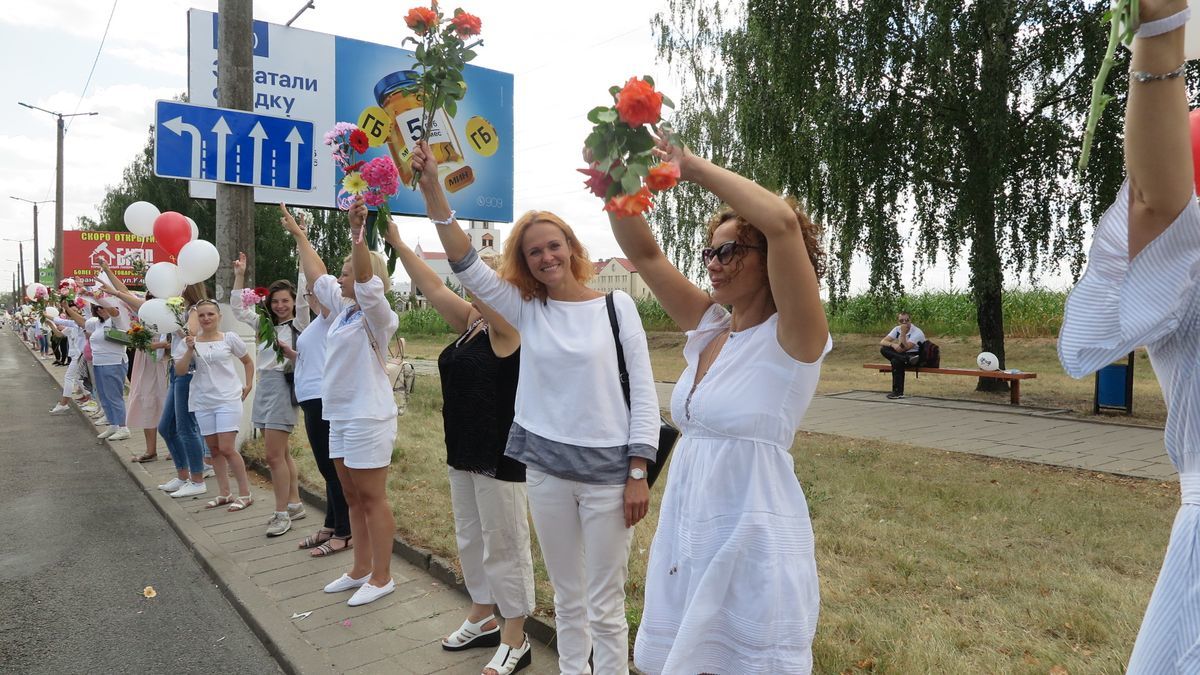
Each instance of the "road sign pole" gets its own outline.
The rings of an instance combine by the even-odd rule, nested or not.
[[[218,0],[218,105],[225,108],[249,111],[253,110],[253,0]],[[241,251],[247,254],[246,282],[254,286],[255,234],[253,188],[219,183],[216,187],[216,245],[220,255],[220,264],[216,277],[217,300],[227,302],[233,281],[232,263]]]

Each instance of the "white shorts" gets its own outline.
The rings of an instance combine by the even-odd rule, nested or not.
[[[218,433],[229,432],[237,432],[240,427],[242,412],[241,403],[236,403],[222,408],[205,410],[198,410],[194,412],[201,436],[207,436]]]
[[[396,418],[383,420],[367,419],[339,420],[331,420],[329,435],[329,459],[342,459],[347,468],[358,469],[376,469],[390,465],[397,429]]]

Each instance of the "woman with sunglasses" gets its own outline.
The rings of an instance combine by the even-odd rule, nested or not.
[[[1200,379],[1195,351],[1200,340],[1200,288],[1196,271],[1200,263],[1200,208],[1197,204],[1192,148],[1198,139],[1194,110],[1190,135],[1184,26],[1189,16],[1189,3],[1179,0],[1140,0],[1141,25],[1132,43],[1124,137],[1126,181],[1096,227],[1085,273],[1068,298],[1058,345],[1059,357],[1067,373],[1076,378],[1091,374],[1145,344],[1168,406],[1165,439],[1166,451],[1178,473],[1182,502],[1174,521],[1164,560],[1128,662],[1127,674],[1143,675],[1194,673],[1200,671],[1200,636],[1196,621],[1200,607],[1200,560],[1195,553],[1200,549]]]
[[[646,338],[634,301],[622,292],[613,296],[620,338],[628,366],[630,405],[625,402],[605,295],[585,286],[595,269],[571,228],[554,213],[533,210],[519,218],[506,242],[503,263],[498,273],[482,261],[455,219],[439,181],[438,164],[425,141],[414,150],[413,167],[421,169],[421,187],[429,217],[434,222],[453,269],[465,287],[521,332],[522,352],[513,426],[507,440],[506,455],[526,464],[527,492],[534,525],[554,591],[560,672],[589,673],[589,651],[593,652],[595,673],[628,673],[628,627],[624,603],[629,551],[634,525],[647,514],[650,499],[645,467],[656,458],[660,421]],[[490,675],[506,675],[519,669],[523,650],[510,649],[489,665]]]
[[[188,334],[184,339],[185,351],[174,363],[176,377],[187,377],[194,361],[195,366],[188,399],[189,411],[195,415],[199,430],[210,450],[219,490],[217,497],[206,504],[207,509],[227,506],[230,512],[243,510],[253,503],[244,461],[234,444],[240,424],[243,402],[253,387],[254,364],[248,355],[244,341],[233,331],[220,332],[221,313],[219,305],[214,300],[204,299],[194,304],[194,311],[199,330],[198,335]],[[229,477],[231,468],[240,489],[236,497],[230,492]],[[244,369],[244,380],[239,378],[235,367],[239,361]]]
[[[727,205],[714,215],[707,228],[710,245],[701,252],[712,289],[709,293],[695,286],[666,259],[643,216],[610,219],[617,241],[669,315],[689,336],[683,350],[687,365],[672,395],[671,414],[682,433],[671,466],[647,569],[644,610],[635,646],[635,664],[646,673],[810,673],[819,599],[812,527],[789,449],[816,387],[823,358],[832,345],[818,287],[824,261],[817,227],[799,207],[743,177],[696,156],[664,135],[657,139],[656,155],[679,166],[681,179],[698,183]]]
[[[278,355],[277,345],[264,341],[258,344],[255,356],[257,381],[252,411],[253,426],[263,433],[266,459],[269,467],[274,498],[274,512],[267,525],[266,537],[281,536],[291,529],[292,521],[304,518],[306,513],[299,495],[298,471],[289,451],[289,439],[297,421],[298,405],[293,402],[292,387],[286,376],[294,370],[293,362]],[[296,287],[284,278],[270,284],[264,302],[275,330],[277,343],[294,347],[300,330],[295,324]],[[234,317],[257,332],[259,315],[253,307],[243,307],[242,295],[245,284],[246,256],[243,252],[233,262],[234,279],[230,299]]]

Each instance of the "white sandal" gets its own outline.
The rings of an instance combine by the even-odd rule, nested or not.
[[[518,672],[531,665],[532,659],[531,645],[526,635],[524,643],[519,649],[502,643],[491,661],[485,666],[484,670],[492,669],[499,675],[509,675]]]
[[[447,651],[460,651],[473,648],[488,647],[494,647],[500,644],[501,638],[501,630],[499,625],[488,631],[483,630],[486,624],[495,620],[495,615],[490,615],[477,622],[465,620],[461,627],[449,636],[441,641],[442,648]]]

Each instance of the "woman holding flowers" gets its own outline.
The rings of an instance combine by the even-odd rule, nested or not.
[[[1127,354],[1138,345],[1146,345],[1169,408],[1165,433],[1166,450],[1179,474],[1182,505],[1177,513],[1162,567],[1128,663],[1129,674],[1191,673],[1200,668],[1200,639],[1195,618],[1200,614],[1200,556],[1200,395],[1200,375],[1196,367],[1196,347],[1200,339],[1200,285],[1195,271],[1200,263],[1200,208],[1197,204],[1194,169],[1189,137],[1183,27],[1190,13],[1185,0],[1139,0],[1141,24],[1132,45],[1124,143],[1128,179],[1096,229],[1086,272],[1068,298],[1058,345],[1061,363],[1070,375],[1080,378]]]
[[[90,402],[90,394],[84,386],[83,381],[86,365],[82,356],[85,342],[83,328],[71,316],[80,316],[73,305],[64,300],[59,305],[60,315],[53,320],[67,340],[68,368],[64,375],[62,395],[58,403],[49,413],[56,415],[70,412],[70,398],[78,391],[82,391],[83,395],[79,401],[81,408]]]
[[[300,544],[300,549],[310,549],[312,557],[323,557],[350,548],[352,536],[348,507],[337,469],[330,457],[330,422],[323,418],[322,388],[326,363],[326,341],[332,319],[340,313],[341,305],[331,308],[322,304],[315,294],[302,265],[300,274],[301,286],[304,290],[303,297],[316,314],[298,337],[294,348],[285,343],[280,343],[286,355],[295,365],[295,395],[304,413],[305,430],[318,468],[326,483],[326,517],[323,526],[314,534],[305,537]],[[309,251],[316,255],[306,235],[306,228],[293,217],[285,205],[281,204],[281,223],[296,241],[301,258]]]
[[[384,363],[386,346],[400,323],[385,296],[391,282],[384,256],[369,249],[363,237],[367,210],[361,195],[353,200],[349,215],[353,243],[351,255],[345,261],[337,279],[326,273],[325,265],[311,246],[299,246],[300,263],[306,278],[313,279],[313,291],[322,306],[331,311],[321,392],[324,419],[330,421],[329,454],[335,465],[349,507],[354,559],[349,572],[325,586],[326,593],[356,590],[348,602],[351,607],[370,603],[394,591],[395,585],[390,569],[395,523],[385,489],[395,441],[397,409]]]
[[[210,450],[219,490],[217,498],[207,504],[210,509],[228,504],[228,511],[240,511],[253,503],[244,461],[234,445],[240,424],[243,402],[253,387],[253,365],[243,341],[235,332],[219,331],[221,316],[220,307],[215,301],[204,299],[194,306],[198,335],[189,334],[184,339],[185,351],[174,364],[176,377],[187,376],[194,362],[195,368],[188,399],[189,411],[195,414],[199,429]],[[235,498],[230,491],[229,476],[231,468],[239,486],[239,493]],[[237,361],[244,367],[244,385],[239,378],[236,369]],[[179,489],[196,488],[191,485]]]
[[[450,326],[461,335],[441,352],[438,363],[442,385],[445,438],[459,559],[473,605],[462,626],[442,641],[443,650],[456,651],[478,647],[499,647],[496,657],[484,668],[485,675],[516,672],[505,667],[511,653],[516,665],[532,662],[525,647],[524,621],[534,608],[534,588],[525,484],[525,465],[505,454],[508,435],[512,426],[520,360],[520,335],[506,320],[481,301],[468,302],[443,284],[441,278],[402,241],[395,223],[390,221],[386,240],[399,254],[399,259],[415,285]],[[504,619],[502,631],[492,612],[496,606]]]
[[[124,397],[125,376],[127,355],[123,344],[106,340],[105,331],[115,328],[114,320],[119,314],[118,308],[92,304],[93,317],[84,320],[82,315],[72,311],[72,317],[83,329],[91,349],[95,388],[109,426],[97,436],[101,439],[122,440],[130,438],[130,433],[126,425],[126,409]]]
[[[570,227],[553,213],[532,211],[519,218],[505,245],[504,263],[498,275],[479,258],[465,233],[457,225],[438,178],[438,167],[427,143],[420,142],[412,155],[430,219],[435,223],[452,266],[465,287],[521,332],[522,352],[513,426],[507,440],[506,455],[527,465],[527,488],[532,516],[555,595],[560,672],[589,673],[588,657],[593,650],[596,673],[625,673],[628,669],[628,628],[624,604],[629,549],[634,525],[646,515],[650,501],[645,467],[655,457],[659,431],[659,415],[645,334],[632,299],[622,293],[613,293],[620,338],[629,367],[631,403],[627,408],[620,381],[615,345],[605,295],[584,285],[595,269]],[[517,650],[511,650],[498,672],[511,672]]]
[[[295,324],[296,287],[286,279],[277,280],[267,289],[245,289],[246,256],[240,252],[238,259],[233,262],[234,280],[230,300],[236,319],[256,330],[259,340],[255,357],[257,378],[252,417],[255,428],[262,431],[274,495],[274,512],[267,526],[266,535],[270,537],[280,536],[290,530],[292,522],[307,516],[299,495],[298,471],[288,449],[289,439],[297,420],[298,407],[287,375],[293,372],[293,363],[285,357],[281,345],[295,346],[299,331]]]
[[[207,447],[199,429],[195,414],[190,408],[191,385],[195,369],[194,362],[185,374],[178,375],[174,366],[181,361],[187,350],[186,336],[198,334],[199,326],[194,307],[208,296],[203,282],[186,286],[182,295],[168,299],[167,304],[174,312],[181,327],[168,335],[169,348],[168,390],[157,430],[166,443],[178,475],[158,488],[175,496],[176,492],[188,488],[179,497],[193,496],[206,493],[205,475],[213,475],[213,470],[204,463]],[[209,501],[206,507],[213,508],[228,503],[219,498]]]
[[[699,184],[727,204],[708,223],[709,246],[701,253],[713,291],[700,290],[666,259],[639,209],[609,202],[611,225],[619,244],[670,316],[689,336],[683,351],[687,365],[672,395],[671,414],[682,433],[669,476],[647,570],[644,611],[635,646],[635,664],[646,673],[810,673],[819,601],[813,535],[805,499],[788,450],[817,385],[821,362],[832,345],[818,290],[823,260],[817,228],[799,207],[747,179],[695,156],[663,134],[655,139],[660,181],[649,187],[665,190],[676,177]],[[656,113],[632,126],[658,121]]]

